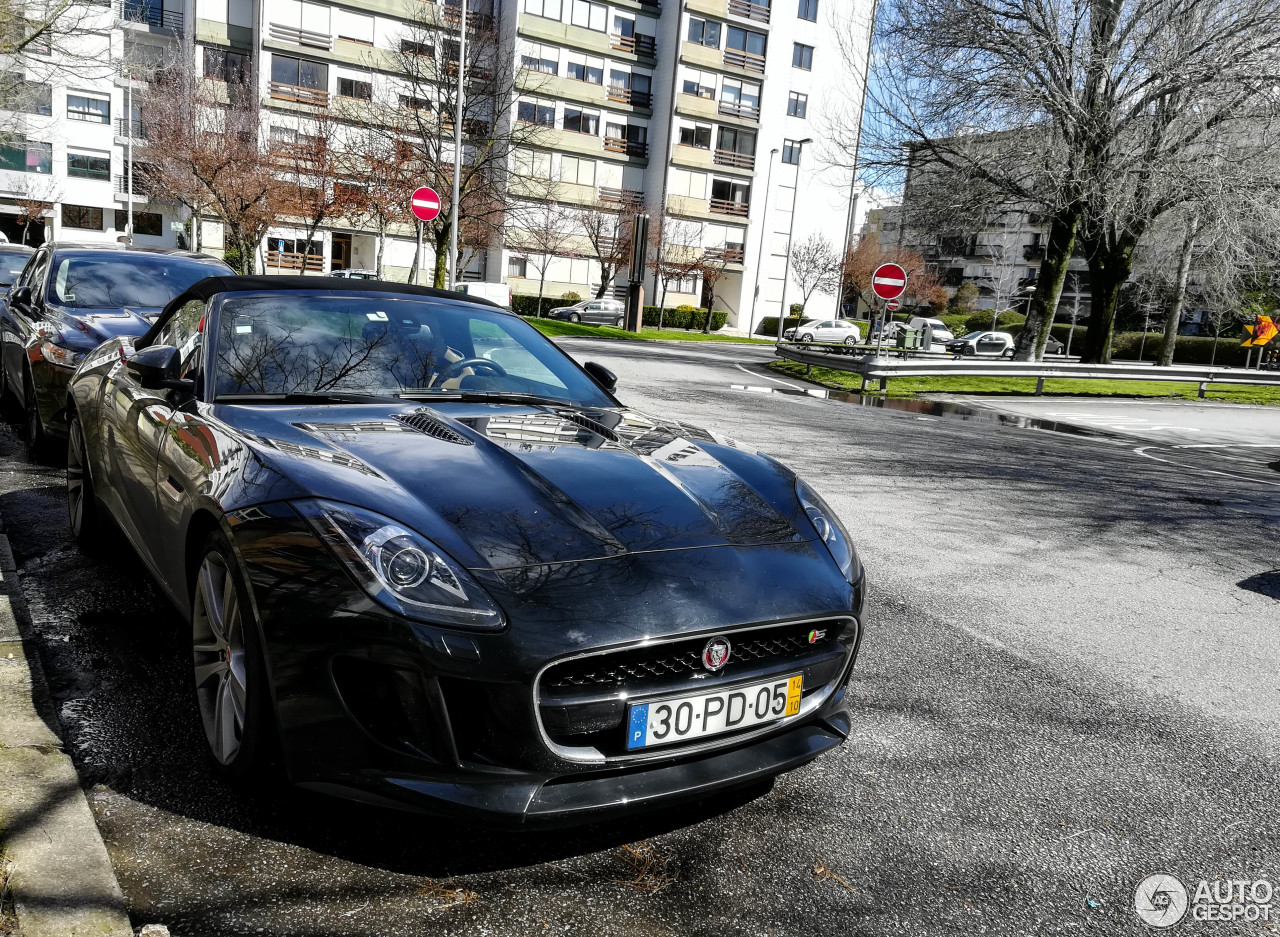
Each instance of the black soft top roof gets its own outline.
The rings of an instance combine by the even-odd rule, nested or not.
[[[168,302],[149,331],[135,342],[135,348],[147,347],[176,310],[187,303],[195,300],[206,301],[214,295],[227,292],[314,291],[336,295],[362,292],[429,297],[487,306],[511,314],[506,308],[483,298],[451,291],[388,281],[293,275],[232,275],[205,277]]]

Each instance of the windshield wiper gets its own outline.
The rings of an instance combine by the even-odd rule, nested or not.
[[[535,405],[544,405],[568,407],[576,407],[575,402],[564,399],[520,392],[463,392],[429,393],[400,393],[398,397],[416,400],[459,400],[463,402],[480,402],[521,403]]]
[[[393,402],[395,398],[385,395],[350,392],[316,393],[293,392],[278,394],[225,394],[217,396],[213,402],[305,404],[310,403],[348,403]]]

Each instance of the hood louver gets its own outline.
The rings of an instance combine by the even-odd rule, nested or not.
[[[395,416],[396,420],[424,434],[448,443],[467,446],[473,446],[474,442],[460,434],[437,417],[423,410],[419,410],[409,414],[399,414]]]

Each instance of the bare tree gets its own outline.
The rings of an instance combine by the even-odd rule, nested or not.
[[[461,121],[463,149],[459,182],[459,244],[474,249],[500,242],[504,227],[511,221],[507,192],[514,150],[538,140],[546,130],[539,108],[521,106],[521,94],[538,88],[539,74],[517,69],[488,0],[468,4],[465,62],[459,63],[459,3],[438,4],[429,0],[408,0],[408,18],[397,48],[390,55],[397,77],[390,90],[396,99],[391,107],[382,109],[377,123],[391,139],[403,143],[405,160],[415,179],[433,188],[441,196],[441,211],[435,220],[425,223],[425,234],[434,247],[433,285],[445,286],[453,180],[455,115]],[[462,114],[457,114],[460,82],[465,81]]]
[[[304,275],[308,270],[314,239],[321,226],[355,208],[363,201],[362,195],[343,183],[348,160],[338,129],[337,121],[326,111],[318,110],[295,128],[273,128],[268,151],[279,186],[276,192],[280,213],[294,221],[305,231],[300,270]]]
[[[17,112],[51,114],[51,81],[56,78],[63,83],[109,77],[112,67],[110,38],[113,14],[109,6],[65,0],[3,0],[0,4],[0,94],[0,108]],[[0,128],[0,143],[24,129],[9,122]]]
[[[27,243],[31,226],[38,223],[43,227],[45,216],[51,213],[55,203],[61,200],[61,190],[51,178],[23,174],[13,200],[18,210],[17,220],[23,225],[22,244]]]
[[[842,258],[826,236],[816,231],[793,249],[790,261],[791,275],[800,289],[802,297],[801,315],[814,292],[830,294],[839,290],[842,265]]]
[[[699,248],[703,227],[698,223],[675,217],[658,209],[651,209],[650,214],[648,268],[654,273],[661,291],[656,298],[659,311],[658,329],[664,325],[666,296],[672,283],[681,283],[700,276],[702,261],[702,252]]]
[[[354,225],[377,232],[376,267],[377,277],[382,278],[386,243],[393,226],[413,224],[408,202],[417,184],[412,175],[407,149],[403,143],[387,137],[380,129],[357,121],[351,131],[350,143],[340,152],[339,177],[334,184],[343,193],[345,204],[343,210]],[[361,115],[367,120],[371,114]]]
[[[1192,199],[1218,159],[1247,167],[1273,148],[1277,103],[1272,77],[1280,70],[1280,0],[1030,0],[1013,6],[992,0],[882,0],[870,145],[880,166],[903,173],[911,162],[932,168],[940,190],[960,191],[971,181],[1012,202],[1036,206],[1051,220],[1045,258],[1016,358],[1040,356],[1078,235],[1090,267],[1092,298],[1086,361],[1109,361],[1117,292],[1131,271],[1134,248],[1154,219]]]
[[[710,334],[716,296],[716,288],[727,272],[728,261],[723,252],[709,252],[705,251],[701,254],[697,267],[697,271],[703,282],[704,295],[707,299],[706,307],[707,312],[702,331],[706,334]]]
[[[573,222],[579,235],[586,238],[594,253],[600,276],[600,283],[596,292],[596,299],[605,296],[614,278],[627,265],[631,247],[631,215],[625,211],[625,206],[615,202],[600,200],[592,204],[578,207],[573,210]]]
[[[920,253],[911,249],[894,247],[882,249],[877,235],[871,234],[862,238],[846,252],[843,268],[847,281],[845,292],[857,292],[867,304],[873,307],[872,277],[875,269],[883,263],[896,263],[907,272],[907,284],[903,303],[936,307],[945,306],[947,297],[937,275],[928,265]]]
[[[568,249],[578,235],[574,231],[572,213],[548,194],[539,200],[530,202],[521,213],[521,221],[507,232],[507,246],[538,272],[539,280],[537,316],[543,315],[543,298],[548,270],[553,262]]]

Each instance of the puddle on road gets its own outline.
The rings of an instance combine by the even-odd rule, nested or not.
[[[1102,439],[1109,438],[1108,434],[1062,422],[1002,413],[991,410],[975,408],[950,402],[915,398],[891,398],[818,388],[799,389],[739,384],[730,384],[732,389],[753,393],[771,394],[832,400],[860,406],[894,410],[916,414],[919,419],[937,418],[988,423]]]

